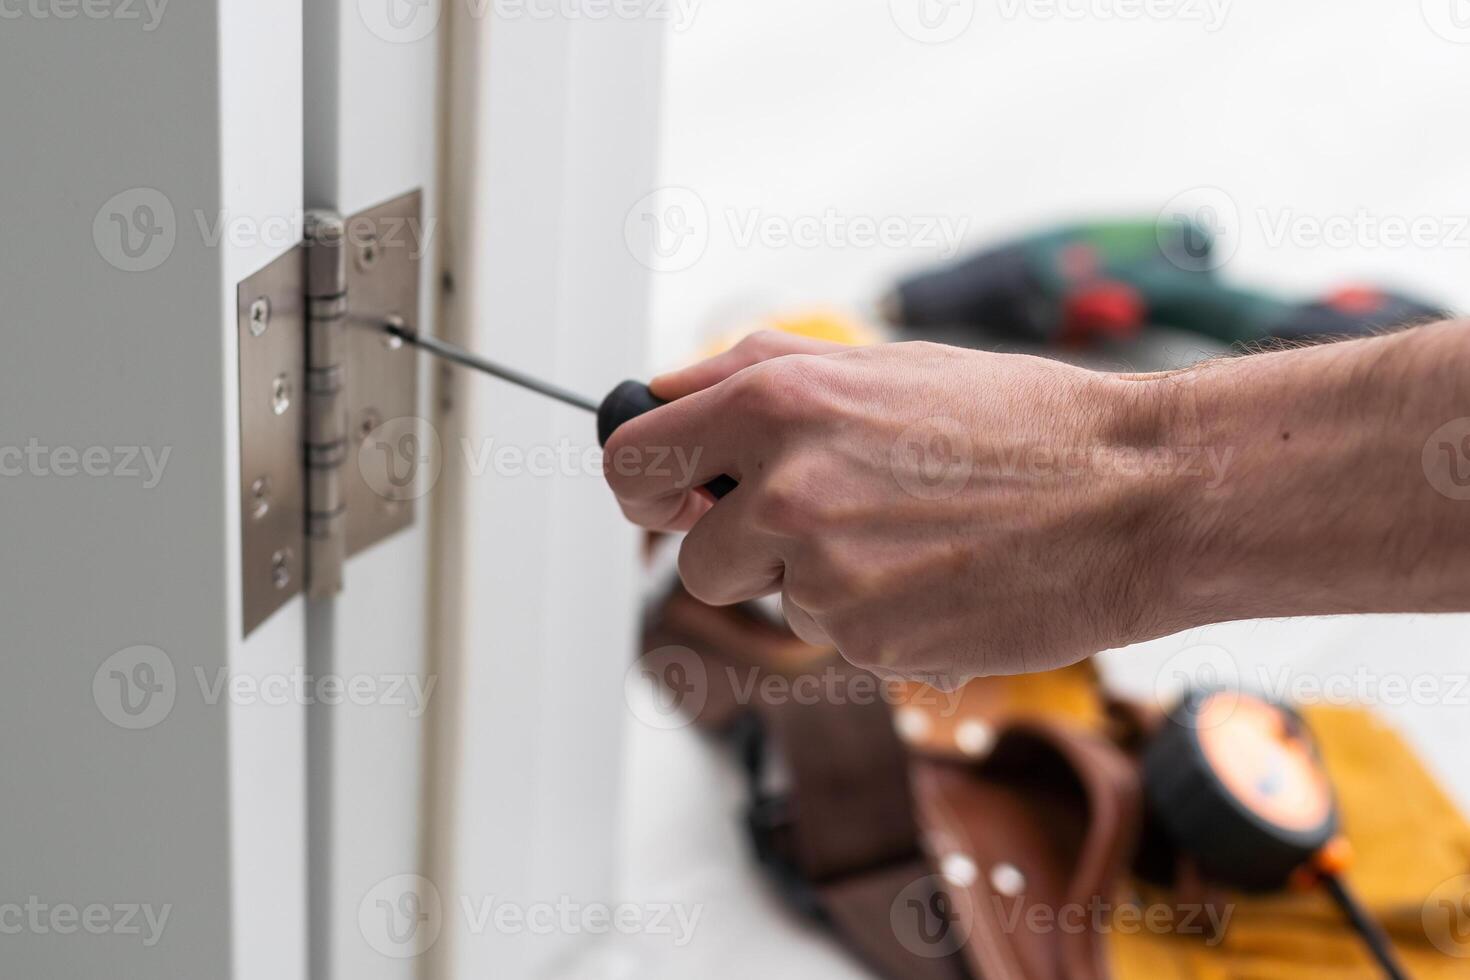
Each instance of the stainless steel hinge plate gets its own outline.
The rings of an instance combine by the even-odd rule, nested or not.
[[[306,534],[307,492],[305,449],[308,427],[307,355],[308,319],[306,247],[298,246],[240,284],[238,294],[242,612],[245,636],[308,586]],[[344,393],[348,442],[341,477],[346,510],[346,554],[353,555],[414,523],[414,492],[382,484],[381,467],[361,458],[383,440],[400,438],[418,413],[417,370],[414,350],[393,343],[379,325],[393,316],[415,324],[419,313],[419,286],[424,242],[421,192],[417,191],[345,219],[347,319]]]

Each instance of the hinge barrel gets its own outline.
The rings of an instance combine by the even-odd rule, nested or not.
[[[306,590],[310,598],[323,598],[341,592],[346,551],[346,505],[342,471],[347,455],[346,357],[347,293],[345,226],[341,216],[329,211],[310,211],[305,219],[307,324],[306,329],[306,414],[304,460],[306,471]]]

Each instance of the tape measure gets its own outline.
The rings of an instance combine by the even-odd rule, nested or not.
[[[1220,884],[1251,892],[1323,885],[1390,979],[1406,978],[1383,931],[1351,893],[1341,876],[1352,856],[1346,840],[1339,835],[1339,817],[1331,783],[1309,729],[1295,710],[1253,695],[1230,691],[1189,691],[1145,749],[1143,767],[1145,797],[1158,822],[1180,852],[1189,855],[1203,874]]]

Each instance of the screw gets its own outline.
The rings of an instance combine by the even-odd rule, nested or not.
[[[265,297],[255,299],[249,310],[249,327],[252,335],[258,337],[265,333],[269,325],[271,312],[269,299]]]
[[[252,517],[258,520],[263,518],[269,512],[271,505],[270,499],[272,486],[269,477],[260,477],[253,481],[250,488],[251,497],[253,502]]]
[[[274,413],[279,416],[284,414],[291,406],[292,391],[290,381],[287,375],[283,373],[277,376],[273,381],[272,394],[272,405]]]
[[[277,590],[285,590],[291,581],[290,563],[294,557],[293,549],[287,548],[276,551],[272,557],[272,582]]]
[[[385,323],[393,332],[386,333],[383,338],[384,345],[390,350],[400,350],[404,344],[403,337],[395,331],[406,330],[406,321],[400,316],[395,313],[385,318]]]
[[[373,268],[377,263],[381,255],[381,251],[378,239],[375,234],[368,234],[364,239],[357,255],[357,265],[360,270],[366,272]]]
[[[379,414],[374,410],[370,408],[364,411],[359,423],[359,427],[360,437],[365,440],[382,424],[382,420]]]

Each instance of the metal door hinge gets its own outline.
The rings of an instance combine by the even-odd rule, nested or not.
[[[413,491],[370,478],[371,469],[359,458],[387,426],[417,419],[417,372],[414,353],[384,332],[381,325],[394,317],[412,323],[417,318],[422,254],[421,193],[417,191],[349,218],[318,210],[306,215],[303,243],[240,284],[238,294],[242,595],[243,631],[246,636],[298,592],[318,599],[341,591],[345,559],[413,523]]]

